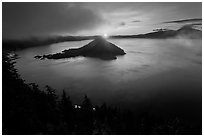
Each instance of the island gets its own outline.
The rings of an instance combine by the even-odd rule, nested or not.
[[[98,37],[93,40],[93,41],[82,47],[78,48],[65,50],[60,53],[51,54],[45,55],[39,55],[35,56],[35,58],[40,59],[46,59],[44,58],[51,59],[57,59],[68,58],[81,56],[85,57],[89,57],[98,58],[104,60],[113,60],[118,58],[116,56],[124,55],[126,54],[123,49],[122,49],[118,47],[112,43],[108,42],[105,38],[101,37]]]

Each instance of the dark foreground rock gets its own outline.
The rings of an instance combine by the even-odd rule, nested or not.
[[[55,59],[68,58],[82,56],[86,57],[90,57],[99,58],[105,60],[110,60],[117,59],[116,55],[117,56],[126,54],[123,49],[122,49],[111,43],[107,41],[103,38],[99,37],[94,40],[86,45],[82,47],[74,49],[70,49],[62,51],[61,53],[51,54],[40,56],[39,55],[35,56],[35,58],[40,59],[46,59],[44,58],[51,59]]]

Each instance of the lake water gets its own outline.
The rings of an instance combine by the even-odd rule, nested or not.
[[[69,96],[70,95],[73,102],[77,103],[81,102],[85,94],[90,98],[94,104],[101,104],[105,102],[110,105],[128,108],[135,108],[139,107],[144,110],[153,110],[151,111],[162,110],[161,114],[166,111],[183,113],[196,116],[201,114],[202,96],[202,40],[172,39],[164,40],[142,39],[109,39],[109,41],[124,49],[127,54],[123,56],[118,57],[117,60],[105,61],[99,59],[80,57],[67,59],[51,60],[39,60],[34,58],[35,55],[39,55],[60,52],[65,49],[76,47],[80,47],[90,42],[91,40],[76,42],[67,42],[54,44],[46,46],[30,48],[16,52],[20,57],[17,61],[16,66],[22,78],[26,80],[27,84],[33,82],[39,84],[42,89],[46,84],[57,90],[57,94],[61,94],[64,88]]]

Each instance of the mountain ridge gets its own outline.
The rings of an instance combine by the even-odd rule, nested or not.
[[[35,37],[30,39],[24,40],[3,40],[2,43],[2,48],[8,50],[18,50],[33,47],[42,46],[51,44],[56,43],[71,41],[75,41],[92,40],[100,37],[102,36],[96,35],[94,36],[58,36],[43,38],[39,38]],[[143,34],[131,35],[113,35],[108,37],[111,38],[135,38],[141,38],[160,39],[175,38],[175,39],[179,38],[190,39],[202,39],[202,31],[197,29],[194,29],[193,26],[189,25],[186,25],[177,30],[159,29],[153,32]]]

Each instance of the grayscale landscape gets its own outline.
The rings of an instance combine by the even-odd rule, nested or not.
[[[184,3],[172,2],[167,3],[161,2],[148,2],[144,3],[134,2],[115,2],[107,3],[103,2],[77,3],[25,2],[21,3],[2,2],[2,112],[2,134],[7,135],[110,135],[202,135],[202,2]]]

